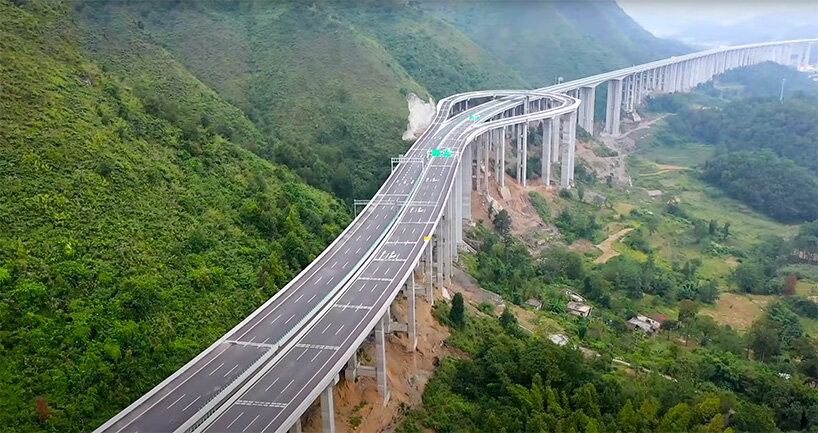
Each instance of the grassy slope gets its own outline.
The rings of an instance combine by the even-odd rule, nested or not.
[[[402,5],[397,2],[341,2],[333,5],[333,9],[344,19],[353,24],[359,32],[378,41],[400,64],[404,69],[438,99],[454,93],[479,89],[527,87],[527,84],[511,66],[504,63],[471,40],[453,26],[434,15],[412,5]]]
[[[168,2],[145,4],[78,2],[77,15],[92,35],[89,45],[102,63],[115,69],[126,83],[156,73],[143,63],[150,62],[150,52],[160,48],[221,96],[245,112],[263,134],[263,139],[249,139],[258,153],[289,166],[311,184],[345,198],[370,196],[389,171],[387,158],[400,152],[408,146],[400,140],[407,113],[405,94],[409,91],[438,98],[466,90],[548,84],[555,74],[576,77],[664,55],[671,49],[644,31],[612,4],[583,3],[580,7],[592,20],[577,19],[577,9],[563,5],[516,3],[511,6],[477,2],[464,11],[460,3],[370,2],[326,0],[308,3],[295,1],[265,2]],[[650,49],[636,49],[637,44],[649,43]],[[615,35],[609,43],[605,34]]]
[[[147,4],[133,5],[110,3],[100,8],[86,6],[78,15],[95,36],[90,45],[99,49],[99,59],[108,65],[112,54],[141,51],[140,46],[165,47],[171,55],[205,83],[246,112],[264,134],[265,143],[258,153],[293,167],[307,182],[345,197],[363,197],[372,193],[389,171],[388,158],[401,152],[407,146],[400,138],[408,112],[404,95],[409,90],[425,97],[426,93],[377,43],[362,37],[348,25],[334,18],[322,7],[315,8],[296,2],[243,4],[241,8],[226,9],[204,3],[169,5],[159,8]],[[144,58],[137,56],[115,67],[128,82],[134,80],[133,71],[142,71],[146,67]],[[104,32],[129,36],[113,43],[100,36]],[[335,176],[350,171],[352,175]]]
[[[305,185],[287,169],[275,166],[202,126],[193,138],[184,136],[182,118],[166,119],[147,113],[135,78],[133,91],[119,83],[75,47],[76,35],[64,12],[51,10],[37,2],[22,8],[0,0],[0,58],[10,61],[0,66],[0,185],[0,339],[0,425],[17,432],[44,431],[63,432],[90,431],[184,363],[266,299],[337,234],[348,218],[335,199]],[[156,86],[171,99],[186,101],[185,110],[196,109],[254,135],[253,126],[189,75],[180,72]],[[40,423],[35,410],[35,396],[44,396],[54,414]],[[146,50],[145,55],[158,62],[162,54]]]
[[[107,64],[112,53],[133,52],[142,44],[163,46],[195,75],[249,115],[264,133],[268,148],[259,149],[259,153],[293,167],[307,182],[345,197],[364,197],[372,194],[389,171],[388,158],[401,152],[407,145],[400,138],[408,111],[404,95],[410,91],[425,97],[427,93],[378,42],[364,36],[323,5],[313,7],[297,2],[244,4],[239,8],[226,9],[203,3],[165,5],[165,10],[146,5],[107,4],[104,8],[85,7],[80,14],[84,24],[96,34],[104,32],[127,34],[130,39],[111,43],[99,37],[92,44],[100,47],[99,58]],[[133,80],[131,71],[144,69],[144,59],[136,58],[120,66],[125,80]]]
[[[702,182],[692,171],[702,164],[715,152],[713,146],[685,142],[674,135],[669,139],[677,144],[670,146],[662,144],[671,132],[663,120],[652,125],[650,133],[638,140],[638,151],[629,157],[628,164],[635,186],[663,190],[662,199],[648,199],[641,195],[623,196],[618,198],[621,202],[662,216],[666,201],[673,197],[680,198],[682,207],[691,217],[706,220],[716,219],[721,227],[726,220],[730,222],[730,237],[726,240],[715,240],[719,244],[728,247],[734,247],[745,251],[765,236],[793,237],[798,227],[781,224],[751,209],[742,203],[726,196],[721,191]],[[650,244],[655,248],[657,260],[668,265],[674,261],[681,263],[692,258],[702,259],[699,276],[706,279],[715,279],[723,289],[729,285],[728,277],[736,262],[725,255],[711,255],[703,251],[703,246],[697,243],[690,224],[681,222],[664,214],[655,233],[650,236]],[[622,254],[644,261],[646,254],[630,249],[621,242],[616,242],[613,247]],[[724,305],[703,307],[705,311],[713,312],[725,308],[725,317],[731,318],[732,303],[724,301]],[[737,294],[727,296],[731,299],[739,297],[742,302],[750,303],[750,299],[772,299],[776,297]],[[749,324],[753,318],[761,313],[761,309],[753,309],[754,316],[741,317],[742,323]],[[667,170],[656,164],[664,164],[690,168],[686,170]],[[640,303],[647,310],[656,308],[647,298]],[[814,321],[802,319],[806,326],[811,326]],[[675,316],[676,311],[668,311],[670,316]]]
[[[556,76],[561,76],[568,80],[682,52],[686,48],[653,37],[639,26],[611,1],[594,2],[476,2],[461,0],[439,2],[429,0],[422,4],[425,8],[451,22],[474,41],[518,71],[523,78],[535,86],[552,85]]]

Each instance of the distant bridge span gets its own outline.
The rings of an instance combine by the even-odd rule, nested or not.
[[[647,94],[685,92],[727,70],[768,61],[800,67],[811,65],[811,48],[818,38],[720,48],[643,64],[535,90],[478,91],[454,95],[439,101],[433,123],[405,154],[395,160],[395,169],[361,213],[316,259],[268,301],[187,364],[94,431],[94,433],[271,432],[300,431],[300,416],[320,396],[324,431],[334,432],[332,389],[343,369],[346,380],[361,376],[375,376],[379,392],[388,400],[384,335],[388,332],[408,332],[411,351],[416,345],[415,303],[417,294],[432,302],[436,293],[450,277],[461,245],[463,220],[470,221],[471,191],[486,193],[490,178],[504,186],[507,160],[513,159],[515,179],[526,187],[529,128],[542,130],[540,181],[551,186],[554,164],[560,161],[558,185],[564,189],[573,186],[576,125],[593,134],[595,87],[607,83],[607,106],[603,134],[620,136],[621,112],[633,112]],[[360,366],[356,350],[374,331],[376,350],[375,366]],[[390,306],[400,292],[409,300],[408,316],[394,322]],[[433,149],[448,149],[452,156],[433,156]],[[415,286],[415,275],[425,275],[424,287]]]

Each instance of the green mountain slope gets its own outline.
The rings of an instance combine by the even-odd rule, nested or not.
[[[108,67],[126,83],[141,88],[163,74],[185,69],[247,115],[264,137],[236,137],[259,154],[292,167],[307,182],[347,199],[369,197],[389,172],[388,158],[403,151],[408,145],[400,140],[408,112],[405,99],[407,91],[440,99],[453,93],[477,89],[530,87],[551,83],[554,76],[577,77],[679,52],[681,48],[657,39],[642,29],[612,2],[547,3],[539,2],[419,2],[398,0],[361,2],[345,0],[254,2],[246,1],[150,2],[128,3],[77,0],[76,15],[88,33],[87,45],[98,61]]]
[[[510,65],[504,63],[467,37],[452,25],[432,14],[424,11],[412,2],[407,3],[392,0],[381,2],[363,2],[355,1],[327,2],[326,6],[350,23],[364,35],[378,41],[400,64],[408,73],[438,99],[457,93],[480,89],[523,88],[530,87]]]
[[[515,1],[473,2],[464,0],[440,1],[429,0],[422,3],[423,8],[449,21],[478,44],[518,71],[523,78],[537,87],[553,84],[559,75],[568,80],[669,56],[687,51],[683,45],[655,38],[624,13],[613,0],[591,1],[551,1],[543,2]]]
[[[423,96],[427,94],[378,43],[364,37],[347,23],[339,20],[322,7],[312,7],[301,2],[243,3],[229,7],[220,3],[145,3],[133,5],[112,2],[99,6],[90,3],[79,9],[79,15],[91,34],[90,46],[103,64],[111,64],[127,83],[139,78],[134,71],[154,74],[144,53],[144,47],[163,47],[191,72],[245,112],[265,134],[266,141],[257,151],[261,154],[292,167],[309,183],[334,192],[344,198],[370,196],[389,172],[388,158],[402,152],[408,146],[400,139],[408,112],[404,95],[410,91]],[[128,57],[125,62],[115,65],[111,59],[123,53]]]
[[[306,186],[286,168],[275,166],[209,128],[222,123],[247,136],[258,134],[251,123],[196,81],[180,73],[174,79],[153,81],[152,90],[185,102],[176,118],[142,89],[139,78],[129,90],[83,55],[73,42],[78,38],[62,5],[31,1],[22,7],[0,0],[0,186],[0,427],[2,431],[88,432],[174,371],[274,293],[329,242],[349,220],[340,203],[328,194]],[[193,112],[211,119],[195,127],[183,123]],[[39,396],[51,409],[34,409]]]

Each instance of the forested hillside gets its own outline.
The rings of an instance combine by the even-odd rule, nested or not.
[[[263,138],[249,143],[259,155],[289,165],[307,182],[345,198],[364,198],[372,195],[389,172],[389,158],[402,152],[408,145],[400,139],[408,113],[405,97],[411,91],[427,99],[426,85],[438,98],[469,89],[526,86],[516,73],[440,20],[401,3],[317,2],[282,2],[173,2],[128,4],[120,2],[78,2],[75,10],[89,32],[88,47],[101,63],[112,68],[127,84],[152,86],[174,68],[167,64],[179,64],[246,113],[263,133]]]
[[[804,75],[785,67],[768,63],[753,67],[734,70],[722,77],[718,88],[711,83],[702,86],[695,94],[681,95],[663,95],[653,98],[648,104],[653,110],[674,112],[668,121],[676,140],[688,139],[716,146],[716,154],[703,168],[703,179],[722,188],[730,195],[779,221],[795,223],[818,219],[818,110],[815,103],[818,86]],[[780,89],[782,78],[790,81],[792,89],[785,100],[780,101],[778,96],[771,96]]]
[[[254,2],[246,1],[147,2],[133,3],[111,1],[77,0],[73,9],[88,34],[87,45],[94,57],[129,85],[151,88],[158,75],[183,68],[247,114],[263,136],[243,141],[258,154],[289,166],[310,184],[332,192],[344,199],[370,197],[389,172],[388,158],[402,152],[408,145],[400,140],[408,112],[405,99],[408,92],[439,99],[456,92],[492,88],[516,88],[546,85],[557,75],[577,77],[683,52],[685,48],[652,37],[622,12],[614,2],[543,3],[532,12],[526,2],[475,2],[462,12],[460,3],[402,1],[362,2],[346,0]]]
[[[33,1],[21,7],[2,0],[0,8],[0,164],[0,431],[88,432],[170,374],[273,294],[339,233],[350,220],[341,203],[328,194],[307,186],[286,168],[272,164],[245,149],[243,141],[258,136],[251,122],[192,78],[170,72],[152,83],[157,87],[125,86],[84,55],[75,42],[78,36],[65,6]]]
[[[593,1],[511,1],[477,2],[465,0],[439,1],[421,1],[424,8],[452,23],[466,35],[520,73],[534,87],[550,86],[559,75],[568,80],[687,52],[688,48],[679,43],[656,38],[633,21],[613,0]]]

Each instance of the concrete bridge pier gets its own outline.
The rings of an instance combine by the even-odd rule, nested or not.
[[[415,279],[414,270],[408,278],[404,286],[403,292],[407,299],[407,318],[405,326],[408,338],[408,347],[409,352],[415,352],[417,345],[417,333],[416,310],[416,300]]]
[[[507,135],[507,126],[502,127],[501,141],[499,145],[500,149],[499,170],[500,175],[498,180],[501,187],[505,186],[505,154]]]
[[[569,149],[570,153],[569,168],[569,180],[572,184],[574,181],[575,160],[576,148],[576,136],[577,116],[577,112],[575,111],[569,115],[569,123],[570,127],[569,132]]]
[[[456,200],[451,198],[447,201],[446,212],[446,216],[448,235],[446,242],[447,252],[447,256],[444,264],[446,268],[446,281],[451,282],[452,278],[454,260],[456,260],[457,250],[457,246],[455,241],[456,235],[456,225],[455,216]]]
[[[479,165],[480,157],[480,151],[477,138],[475,140],[470,147],[469,145],[470,151],[469,152],[471,164],[471,176],[473,180],[473,189],[477,191],[481,190],[480,181]]]
[[[428,302],[433,305],[434,301],[433,280],[433,276],[434,272],[433,267],[433,243],[434,241],[432,236],[429,237],[428,242],[426,262],[428,265],[426,271],[427,289],[426,293]]]
[[[438,227],[436,231],[437,237],[437,253],[438,269],[437,276],[438,274],[437,285],[438,289],[442,290],[444,282],[447,276],[446,273],[446,269],[445,265],[447,252],[447,246],[446,248],[448,234],[447,231],[447,222],[445,214],[438,223]]]
[[[620,135],[620,121],[622,101],[622,93],[623,79],[614,79],[609,81],[608,82],[608,88],[606,114],[605,132],[610,135],[615,137]]]
[[[332,383],[321,393],[320,400],[321,414],[323,433],[335,433],[334,406],[334,400],[333,389],[334,385],[338,383],[338,377],[337,374]],[[298,431],[300,431],[300,421],[296,423],[298,426]]]
[[[520,157],[521,161],[519,163],[521,178],[518,179],[523,187],[527,187],[527,159],[528,139],[529,125],[527,121],[522,124],[521,132],[522,136],[521,153]]]
[[[375,334],[376,363],[375,368],[376,372],[377,386],[378,391],[384,399],[383,404],[386,405],[390,397],[387,385],[386,358],[385,345],[385,334],[386,322],[388,318],[386,314],[379,319],[374,328]],[[323,402],[323,394],[322,396],[322,404]]]
[[[462,209],[464,200],[462,190],[462,165],[457,164],[455,169],[454,178],[454,183],[452,187],[452,199],[454,203],[453,222],[454,230],[453,244],[454,242],[454,260],[457,260],[458,252],[460,248],[462,240],[461,234],[462,230]]]
[[[552,120],[552,126],[551,133],[552,131],[551,146],[551,162],[552,164],[557,162],[559,158],[560,141],[561,131],[561,116],[555,116]]]
[[[622,81],[622,102],[621,106],[624,111],[629,112],[631,111],[631,106],[630,102],[631,98],[631,90],[632,76],[625,76]]]
[[[473,185],[472,184],[472,174],[469,169],[470,167],[463,166],[464,161],[461,161],[460,171],[461,185],[462,208],[461,213],[461,218],[467,221],[471,221],[471,193]],[[469,152],[473,146],[469,145]],[[462,240],[462,234],[461,236],[461,242]],[[462,221],[461,226],[462,228]]]
[[[684,84],[684,80],[686,71],[685,70],[685,66],[682,62],[677,65],[677,70],[675,87],[677,92],[685,92]]]
[[[580,126],[591,135],[593,135],[595,99],[595,86],[580,87],[580,95],[581,103],[580,108],[581,112],[580,117]]]
[[[574,172],[574,164],[576,140],[576,130],[577,116],[576,112],[572,112],[566,117],[564,115],[562,121],[564,122],[563,129],[567,132],[563,134],[564,145],[565,144],[562,158],[561,171],[561,186],[569,189],[574,179],[573,170]]]
[[[443,279],[442,275],[443,269],[443,242],[442,238],[444,230],[443,229],[443,221],[441,220],[438,225],[433,237],[435,246],[434,251],[436,266],[436,270],[435,285],[440,289],[442,289],[442,283]],[[432,291],[429,293],[433,293],[433,289]],[[429,302],[433,302],[433,300]]]
[[[501,185],[503,174],[500,167],[501,150],[504,146],[504,138],[502,135],[504,130],[498,129],[492,130],[493,137],[493,141],[495,157],[494,165],[495,173],[495,179],[497,183]]]
[[[489,188],[489,173],[491,170],[491,132],[489,131],[483,133],[482,138],[483,136],[483,184],[486,185],[486,194],[488,194]]]
[[[811,45],[812,44],[808,43],[803,47],[801,60],[799,66],[803,68],[808,67],[811,55]]]
[[[552,126],[555,120],[551,119],[543,119],[543,129],[542,134],[543,140],[541,158],[541,177],[543,184],[547,186],[550,185],[551,177],[551,163],[552,158],[551,154],[552,148]]]
[[[352,382],[356,382],[358,375],[359,363],[357,355],[357,349],[347,362],[345,373],[345,378]]]
[[[521,177],[521,149],[520,128],[516,124],[512,126],[514,132],[515,154],[515,178],[518,183],[520,183]]]

